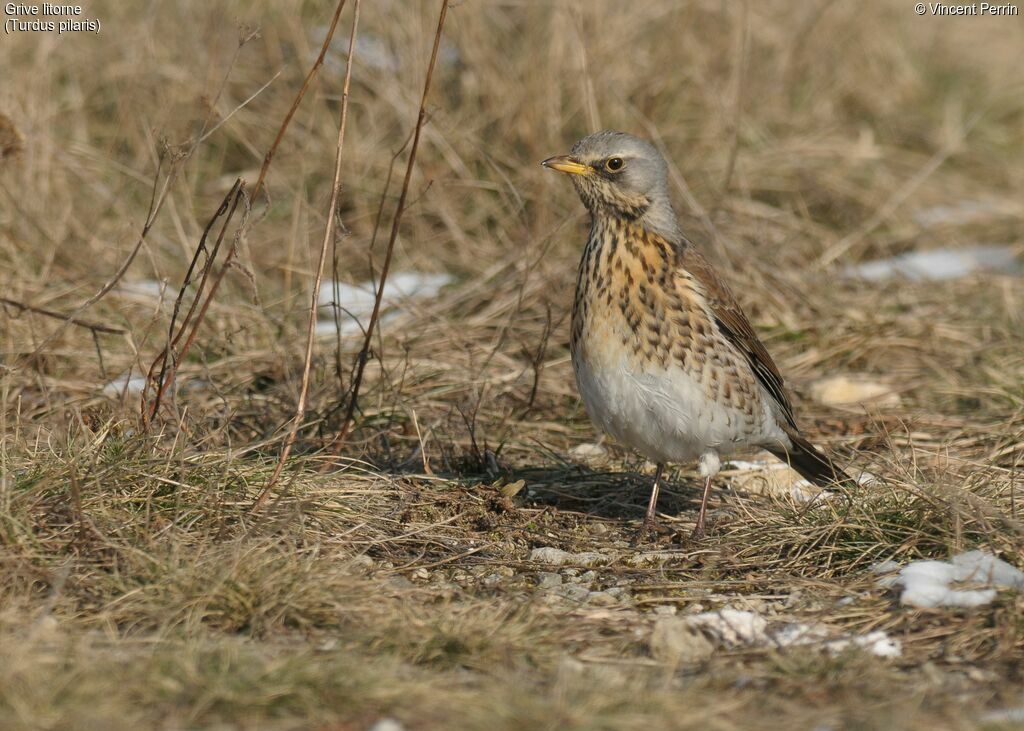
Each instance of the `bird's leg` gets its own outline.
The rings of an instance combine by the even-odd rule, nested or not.
[[[705,531],[705,519],[707,503],[709,498],[712,478],[717,474],[720,468],[720,460],[717,453],[709,451],[700,456],[699,471],[705,478],[705,482],[699,511],[691,539],[696,540],[703,538]]]
[[[660,488],[660,483],[664,467],[664,463],[658,463],[647,510],[640,531],[641,538],[654,528],[656,524],[656,509]]]

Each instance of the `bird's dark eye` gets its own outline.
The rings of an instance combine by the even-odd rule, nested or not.
[[[620,170],[624,167],[624,162],[622,158],[618,157],[613,157],[608,159],[605,163],[605,169],[611,172],[616,172]]]

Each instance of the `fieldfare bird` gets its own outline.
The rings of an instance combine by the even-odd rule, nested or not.
[[[711,482],[721,467],[720,457],[741,448],[760,447],[772,453],[817,486],[855,483],[799,432],[781,374],[732,294],[704,257],[683,234],[670,200],[665,159],[651,143],[621,132],[602,131],[579,140],[568,155],[549,158],[542,165],[569,175],[592,220],[579,267],[572,313],[570,350],[578,388],[590,418],[600,429],[658,464],[641,535],[653,525],[664,463],[698,460],[704,488],[693,538],[702,537]]]

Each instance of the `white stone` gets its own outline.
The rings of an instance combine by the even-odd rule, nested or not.
[[[588,552],[572,553],[553,547],[539,547],[532,550],[530,556],[531,561],[552,565],[587,566],[585,567],[608,564],[611,558],[599,552]]]

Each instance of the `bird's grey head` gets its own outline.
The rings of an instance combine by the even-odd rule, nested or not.
[[[569,174],[583,203],[595,218],[610,216],[631,221],[637,221],[652,232],[674,241],[680,238],[677,218],[672,208],[667,182],[668,170],[664,158],[650,142],[622,132],[602,131],[583,138],[574,145],[569,155],[558,156],[542,161],[544,166]]]

